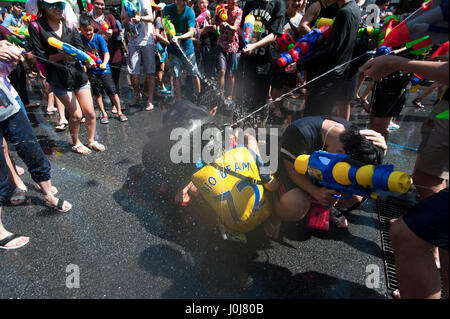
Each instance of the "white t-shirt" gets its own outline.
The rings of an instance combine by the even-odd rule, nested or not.
[[[290,19],[290,21],[295,28],[299,28],[298,27],[303,17],[303,15],[299,12],[297,12],[295,16]],[[283,33],[288,33],[292,38],[292,39],[296,40],[294,31],[293,31],[289,22],[287,22],[283,28]]]
[[[141,46],[152,45],[154,44],[153,33],[153,23],[147,22],[141,22],[137,25],[137,29],[139,34],[135,39],[132,35],[129,38],[128,46]],[[150,1],[146,0],[127,0],[133,3],[137,10],[139,15],[142,16],[148,15],[144,11],[152,12]],[[124,9],[122,5],[122,14],[125,9]]]

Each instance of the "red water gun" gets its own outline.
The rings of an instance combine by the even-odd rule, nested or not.
[[[85,52],[93,59],[93,60],[98,68],[103,69],[105,69],[105,66],[103,66],[102,61],[99,57],[92,53],[88,51]]]
[[[316,52],[325,39],[328,39],[331,31],[331,26],[325,25],[319,29],[315,28],[307,34],[298,40],[293,48],[287,52],[282,53],[280,58],[277,61],[278,67],[283,68],[292,63],[310,56]]]
[[[295,46],[295,42],[292,38],[288,33],[285,33],[277,37],[276,41],[278,46],[282,52],[286,52],[290,50]]]
[[[101,27],[105,33],[109,30],[109,26],[106,22],[99,18],[97,21],[97,22]]]

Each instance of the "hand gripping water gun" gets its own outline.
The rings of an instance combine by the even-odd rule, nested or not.
[[[32,21],[36,20],[37,16],[34,14],[27,14],[29,13],[25,14],[22,18],[22,21],[29,23]]]
[[[243,34],[243,38],[244,48],[249,42],[250,44],[250,41],[252,34],[254,28],[255,18],[253,15],[249,14],[250,15],[247,15],[244,21],[244,26],[243,30],[244,30]]]
[[[351,159],[348,155],[329,153],[320,151],[316,151],[309,155],[299,155],[295,161],[294,168],[300,174],[305,175],[318,182],[321,186],[335,190],[347,196],[335,195],[335,197],[342,199],[347,199],[354,195],[375,199],[383,198],[398,197],[407,193],[410,189],[412,184],[410,175],[404,172],[398,171],[394,171],[393,165],[366,165]]]
[[[102,69],[106,69],[106,67],[101,64],[103,63],[100,57],[99,57],[92,53],[88,51],[85,52],[89,55],[89,56],[95,63],[98,68]]]
[[[169,40],[174,36],[176,35],[176,31],[174,26],[172,22],[166,17],[165,16],[162,20],[163,25],[165,32],[166,35]]]
[[[63,42],[59,40],[54,37],[49,37],[48,40],[49,45],[50,45],[68,54],[78,61],[95,63],[93,59],[85,52],[67,43]]]
[[[7,62],[0,60],[0,76],[8,76],[15,67],[16,66],[11,66],[11,64]],[[9,48],[15,52],[17,54],[22,54],[26,52],[21,48],[16,46],[15,46],[10,46]]]
[[[216,6],[216,16],[219,18],[220,22],[226,22],[228,19],[227,11],[225,6],[226,5],[222,3]]]
[[[278,47],[280,48],[282,52],[286,52],[290,50],[295,46],[295,42],[289,34],[285,33],[277,37],[277,39],[276,39]]]
[[[423,76],[417,74],[413,74],[415,75],[411,78],[411,83],[413,86],[409,92],[414,93],[418,90],[425,79]],[[430,59],[431,59],[438,56],[445,55],[449,50],[449,41],[447,41],[440,46],[429,58]]]
[[[287,52],[282,53],[280,58],[277,61],[278,67],[283,68],[291,63],[299,60],[308,57],[316,52],[325,39],[328,39],[331,29],[331,27],[326,25],[318,29],[316,28],[311,31],[307,34],[298,40],[293,48]]]
[[[127,13],[130,18],[134,18],[137,14],[137,10],[135,6],[130,1],[124,0],[122,2],[122,4]],[[131,33],[137,36],[139,33],[135,24],[130,23],[129,27]]]
[[[14,44],[20,48],[23,47],[24,44],[23,41],[15,36],[8,35],[7,38],[8,42],[12,43],[13,44]]]
[[[205,21],[208,16],[209,11],[207,10],[205,10],[205,11],[199,14],[196,19],[196,23],[200,25],[203,25]]]
[[[109,30],[109,26],[108,23],[107,23],[101,19],[99,18],[97,21],[97,22],[101,27],[105,33]]]

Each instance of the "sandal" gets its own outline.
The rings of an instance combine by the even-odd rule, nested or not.
[[[43,194],[45,193],[43,191],[39,184],[35,183],[34,182],[34,187],[40,192]],[[52,186],[51,189],[51,193],[52,195],[56,195],[58,193],[58,189],[54,186]]]
[[[118,113],[117,108],[113,107],[111,111],[111,113],[116,114]]]
[[[51,203],[50,203],[46,200],[45,202],[46,206],[55,210],[59,212],[65,213],[69,212],[72,208],[72,205],[68,202],[64,200],[58,198],[57,204],[55,205]],[[69,206],[69,208],[64,209],[64,203],[68,204]]]
[[[25,189],[18,187],[16,187],[10,199],[10,203],[13,205],[19,205],[25,202],[26,197],[26,193],[28,190],[26,186]]]
[[[120,122],[124,122],[129,120],[128,119],[124,114],[120,114],[119,116],[118,114],[118,118]]]
[[[146,107],[145,109],[146,111],[150,111],[154,109],[154,107],[153,103],[149,102]]]
[[[348,228],[348,222],[343,213],[336,209],[337,208],[332,207],[331,209],[330,216],[330,220],[339,228]]]
[[[420,108],[422,108],[426,107],[422,104],[420,99],[418,98],[417,98],[413,100],[412,103],[414,105]]]
[[[78,143],[77,145],[72,146],[72,150],[76,153],[84,155],[90,154],[91,152],[91,150],[87,148],[82,143]],[[84,150],[84,152],[79,150],[80,148]]]
[[[100,152],[106,150],[106,147],[98,142],[96,141],[92,141],[94,142],[91,142],[88,146],[91,150],[100,151]]]
[[[0,249],[8,250],[17,249],[22,247],[29,243],[29,239],[25,242],[17,246],[11,246],[7,247],[6,245],[12,241],[18,238],[23,237],[25,238],[25,236],[18,234],[12,234],[8,236],[1,240],[0,241]]]
[[[100,120],[100,123],[103,124],[107,124],[109,123],[109,119],[108,116],[102,116]]]
[[[60,123],[62,124],[58,124],[55,128],[56,133],[57,132],[61,132],[66,130],[68,127],[68,123]]]

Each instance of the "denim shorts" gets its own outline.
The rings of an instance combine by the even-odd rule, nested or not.
[[[173,76],[177,78],[181,77],[182,70],[186,70],[188,75],[196,76],[200,76],[200,74],[197,65],[195,55],[195,53],[192,54],[187,56],[187,57],[191,63],[188,63],[184,57],[178,54],[170,54],[169,56],[170,66],[170,70]]]
[[[51,87],[53,91],[56,96],[61,96],[66,94],[73,91],[69,90],[65,89],[67,88],[62,88],[55,86],[52,85]],[[91,87],[89,80],[87,83],[81,86],[78,90],[84,89],[91,88]]]

